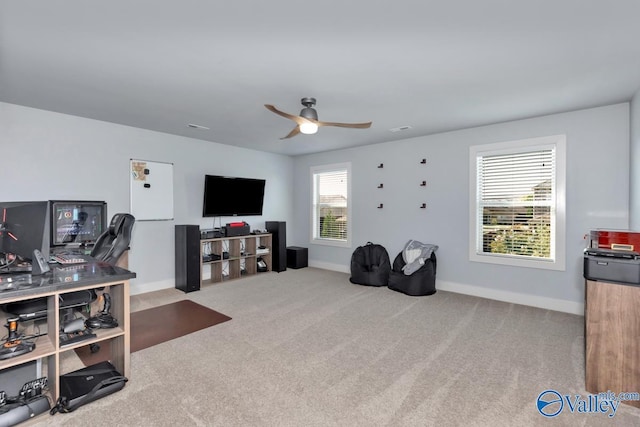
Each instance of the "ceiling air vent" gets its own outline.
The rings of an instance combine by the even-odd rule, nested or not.
[[[405,125],[406,126],[402,126],[394,128],[388,129],[392,132],[399,132],[408,130],[412,128],[411,126]]]
[[[206,130],[210,130],[210,128],[203,126],[195,124],[191,124],[191,123],[187,125],[187,126],[194,129]]]

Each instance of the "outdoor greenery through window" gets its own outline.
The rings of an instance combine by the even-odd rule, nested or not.
[[[483,252],[551,258],[551,230],[552,218],[551,214],[553,190],[553,149],[536,151],[514,154],[484,156],[478,157],[478,184],[481,197],[479,201],[482,212],[482,220]]]
[[[555,262],[556,258],[558,229],[558,186],[557,143],[548,144],[548,138],[541,138],[546,144],[534,144],[535,140],[521,141],[511,146],[499,145],[503,148],[478,146],[472,148],[472,159],[475,163],[474,243],[475,255],[493,257],[507,257],[548,262]],[[477,257],[473,260],[481,260]]]
[[[343,164],[312,168],[313,196],[313,227],[312,240],[341,245],[348,242],[349,230],[349,164]]]

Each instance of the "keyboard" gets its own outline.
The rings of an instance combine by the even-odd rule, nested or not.
[[[97,337],[96,333],[93,333],[88,330],[77,331],[79,332],[69,333],[60,333],[60,346],[66,346]]]
[[[0,269],[0,274],[8,274],[25,273],[29,273],[33,270],[32,269],[31,265],[10,265],[12,266],[2,267]]]
[[[77,255],[63,254],[52,254],[50,257],[52,261],[56,262],[63,265],[75,264],[86,263],[87,261],[86,259],[81,257]]]

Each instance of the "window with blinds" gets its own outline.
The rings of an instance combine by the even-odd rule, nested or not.
[[[557,147],[556,142],[549,144],[546,138],[514,142],[512,146],[507,143],[484,146],[472,147],[472,161],[475,167],[475,200],[473,204],[473,244],[475,255],[508,258],[528,259],[554,263],[556,259],[558,228],[558,186]]]
[[[313,195],[312,208],[313,223],[312,242],[343,245],[349,242],[350,229],[349,182],[350,168],[348,164],[335,165],[312,168]]]

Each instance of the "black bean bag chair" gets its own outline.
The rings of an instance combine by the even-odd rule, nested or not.
[[[393,290],[412,296],[423,296],[435,294],[436,290],[435,281],[436,277],[437,261],[435,253],[436,245],[435,249],[431,251],[429,257],[417,262],[413,269],[407,269],[407,264],[403,256],[404,251],[399,253],[394,260],[392,270],[389,277],[388,287]]]
[[[351,259],[351,273],[350,282],[356,284],[371,286],[387,286],[391,269],[389,256],[387,250],[381,245],[368,242],[363,246],[359,246],[353,253]]]

